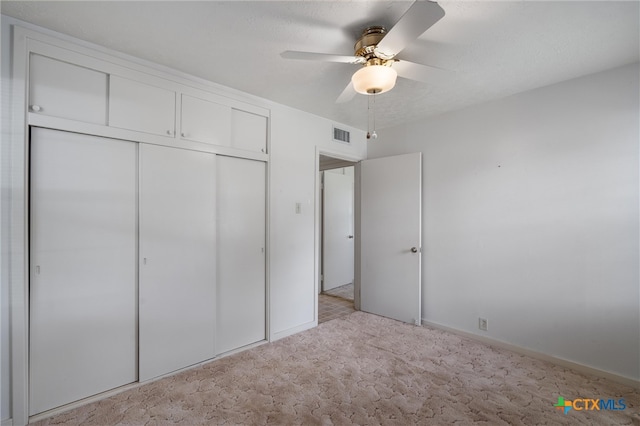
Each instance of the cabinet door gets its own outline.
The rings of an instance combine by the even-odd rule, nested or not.
[[[175,92],[117,76],[111,74],[109,88],[109,126],[167,136],[175,136]]]
[[[127,142],[44,129],[34,128],[31,135],[30,242],[30,398],[29,407],[31,415],[136,381],[137,374],[136,273],[137,167],[136,144]]]
[[[207,153],[141,144],[140,201],[140,225],[139,340],[139,375],[141,382],[214,357],[215,317],[215,230],[215,169],[215,155]]]
[[[267,131],[267,118],[259,115],[235,109],[232,110],[232,123],[231,146],[237,148],[252,151],[266,153]]]
[[[186,95],[182,95],[181,128],[181,137],[185,139],[217,145],[230,146],[230,141],[231,113],[231,108],[220,104]]]
[[[223,353],[265,339],[265,179],[265,164],[262,162],[218,156],[218,243],[217,282],[218,290],[217,353]]]
[[[30,60],[30,66],[29,107],[30,111],[51,116],[98,124],[106,125],[107,109],[107,74],[67,63],[32,53]]]

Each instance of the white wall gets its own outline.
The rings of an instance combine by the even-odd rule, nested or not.
[[[332,141],[332,122],[307,113],[282,106],[272,108],[270,174],[270,243],[271,251],[270,290],[271,310],[270,317],[272,338],[278,338],[314,326],[316,303],[316,228],[315,223],[317,211],[316,192],[317,149],[361,160],[366,156],[365,132],[348,128],[352,133],[352,146]],[[302,203],[301,214],[296,214],[296,206],[298,202]]]
[[[635,64],[512,96],[505,99],[438,116],[410,125],[381,130],[377,141],[369,143],[369,158],[418,151],[424,152],[423,199],[423,244],[425,251],[423,278],[423,320],[478,334],[636,380],[640,379],[639,191],[639,66]],[[489,332],[478,331],[478,317],[488,318]]]

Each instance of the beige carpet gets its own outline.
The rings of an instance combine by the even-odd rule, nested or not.
[[[268,424],[281,425],[349,424],[428,425],[469,424],[503,425],[570,424],[610,425],[639,424],[640,397],[637,390],[483,344],[445,332],[424,327],[417,327],[356,311],[347,317],[325,323],[314,329],[142,386],[42,421],[37,424],[128,425],[202,425],[231,424],[254,425]],[[621,411],[569,411],[566,415],[553,407],[559,398],[624,398],[628,409]]]

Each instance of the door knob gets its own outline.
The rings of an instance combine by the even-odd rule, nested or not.
[[[417,253],[418,251],[419,250],[415,247],[413,247],[410,249],[412,253]]]

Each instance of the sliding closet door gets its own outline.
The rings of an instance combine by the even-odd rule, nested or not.
[[[135,381],[136,377],[136,221],[137,146],[133,143],[45,129],[34,128],[31,133],[30,226],[30,410],[31,415]]]
[[[207,153],[141,144],[140,197],[140,259],[139,356],[140,380],[144,381],[214,357],[215,317],[215,213],[215,155]]]
[[[261,162],[228,157],[218,156],[218,260],[217,264],[218,314],[217,353],[223,353],[265,339],[265,163]]]

